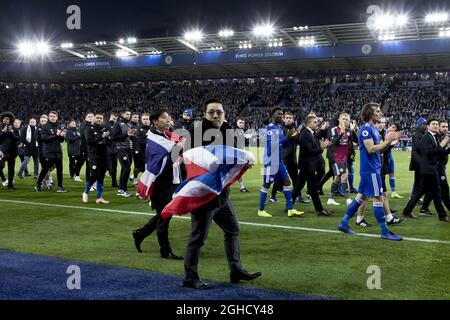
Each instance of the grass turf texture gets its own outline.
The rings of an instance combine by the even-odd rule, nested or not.
[[[405,241],[396,243],[375,238],[355,237],[338,234],[241,225],[241,256],[244,267],[250,271],[262,271],[263,276],[252,283],[254,286],[304,294],[327,296],[344,299],[450,299],[447,267],[450,263],[450,244]],[[160,259],[157,237],[153,235],[143,243],[144,254],[139,254],[135,251],[131,235],[132,230],[144,224],[150,217],[121,213],[50,207],[27,204],[0,202],[0,248],[9,250],[166,273],[178,275],[183,275],[183,263]],[[284,195],[278,194],[279,204],[267,203],[267,211],[274,215],[273,219],[258,218],[256,214],[259,204],[259,192],[262,180],[260,166],[256,166],[243,177],[250,193],[240,193],[238,185],[233,186],[231,198],[239,216],[240,221],[317,229],[335,230],[346,209],[343,199],[339,199],[340,207],[326,207],[337,212],[334,217],[317,217],[311,204],[305,205],[296,204],[296,208],[306,212],[302,218],[288,218],[284,211]],[[66,194],[58,194],[54,191],[34,192],[33,186],[36,181],[31,178],[15,179],[17,191],[0,190],[0,199],[74,206],[99,208],[94,202],[95,193],[91,193],[91,202],[88,206],[81,203],[81,194],[85,183],[76,183],[69,179],[67,157],[65,157],[65,186],[70,192]],[[218,281],[228,281],[228,270],[224,253],[222,231],[213,223],[207,242],[202,251],[199,269],[201,277]],[[391,230],[403,236],[409,237],[450,241],[450,225],[438,222],[436,215],[431,218],[422,217],[416,221],[409,220]],[[147,213],[151,213],[148,203],[132,199],[117,198],[108,177],[105,183],[105,198],[113,203],[102,208]],[[412,186],[412,173],[408,171],[410,153],[397,151],[394,155],[396,165],[397,191],[407,198]],[[185,219],[175,219],[171,221],[170,233],[171,243],[175,253],[183,255],[190,228],[190,221]],[[369,276],[366,271],[371,264],[381,267],[381,285],[383,290],[368,290],[366,283]],[[351,224],[356,232],[378,234],[379,230],[370,205],[367,210],[366,218],[375,225],[367,230]],[[401,212],[406,200],[390,199],[392,207]],[[360,182],[356,174],[355,187]],[[329,192],[329,183],[324,191]],[[326,203],[326,195],[321,202]]]

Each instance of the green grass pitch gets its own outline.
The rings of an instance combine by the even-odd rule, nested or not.
[[[346,209],[345,204],[335,208],[325,207],[335,211],[336,215],[332,217],[319,217],[315,215],[312,204],[295,206],[306,213],[303,218],[289,218],[284,213],[284,196],[278,194],[279,204],[267,204],[267,211],[273,215],[272,219],[257,218],[260,190],[262,181],[260,165],[245,174],[244,180],[251,193],[245,194],[240,193],[237,185],[233,186],[231,197],[241,222],[289,227],[285,228],[269,227],[246,224],[241,225],[241,256],[244,267],[250,271],[261,271],[264,275],[252,283],[254,286],[305,294],[334,297],[340,299],[450,299],[450,286],[447,269],[450,263],[450,225],[438,222],[437,217],[422,217],[416,221],[409,220],[392,230],[405,237],[444,241],[440,243],[409,241],[396,243],[374,238],[291,228],[295,227],[328,230],[335,230]],[[91,193],[91,202],[88,206],[81,203],[81,195],[84,184],[71,181],[68,176],[68,162],[65,160],[65,187],[71,191],[66,194],[58,194],[54,191],[34,192],[33,187],[35,180],[28,178],[23,180],[15,179],[17,191],[0,190],[0,249],[58,257],[96,263],[183,275],[183,263],[179,261],[169,261],[159,258],[159,248],[155,234],[144,242],[142,255],[135,251],[131,235],[132,230],[144,224],[150,217],[126,212],[152,213],[147,203],[133,198],[127,199],[117,197],[110,187],[110,178],[106,180],[105,198],[111,201],[111,205],[100,207],[94,204],[95,195]],[[199,269],[201,277],[217,281],[228,281],[228,273],[221,231],[214,223],[202,252]],[[410,152],[394,152],[398,192],[407,198],[412,186],[412,173],[408,171]],[[190,228],[189,219],[175,219],[171,222],[170,237],[175,254],[183,254]],[[380,266],[382,290],[369,290],[367,286],[367,268],[372,265]],[[379,230],[369,205],[366,218],[375,226],[364,230],[352,224],[352,228],[359,233],[378,234]],[[406,200],[391,200],[391,206],[401,212]],[[94,211],[87,208],[105,208],[113,211]],[[53,207],[40,204],[56,204],[70,207]],[[356,175],[355,186],[360,181]],[[327,198],[322,197],[324,205]],[[327,184],[325,191],[330,191]]]

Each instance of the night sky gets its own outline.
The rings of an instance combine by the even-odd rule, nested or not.
[[[307,1],[297,0],[279,0],[275,1],[261,0],[231,0],[221,1],[211,0],[207,1],[137,0],[114,1],[98,0],[27,0],[0,0],[0,48],[13,47],[19,40],[30,36],[43,37],[56,44],[66,41],[76,42],[88,42],[100,40],[113,41],[122,36],[151,37],[180,36],[188,26],[198,26],[208,33],[216,33],[221,27],[228,26],[237,31],[251,30],[253,24],[269,19],[281,27],[290,27],[304,25],[316,25],[358,22],[366,21],[367,17],[365,13],[368,5],[377,4],[383,7],[392,7],[416,17],[422,16],[424,12],[439,9],[450,9],[450,0],[390,1],[368,0],[350,1],[337,0],[331,1],[311,0]],[[70,31],[66,27],[67,7],[73,4],[80,6],[82,15],[81,30]]]

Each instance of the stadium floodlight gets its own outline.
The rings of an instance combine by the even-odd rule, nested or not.
[[[124,44],[125,43],[125,39],[121,38],[120,38],[118,42],[121,44]]]
[[[393,34],[383,34],[385,35],[380,35],[378,39],[381,41],[391,41],[395,40],[395,35]]]
[[[129,52],[125,50],[120,49],[116,51],[116,57],[123,58],[123,57],[127,57],[131,54]]]
[[[271,24],[265,24],[263,25],[258,25],[253,28],[253,34],[258,37],[268,37],[272,36],[275,31],[275,29],[273,25]]]
[[[382,30],[384,30],[392,28],[396,23],[396,19],[394,15],[388,14],[380,14],[382,15],[377,15],[375,18],[375,29]]]
[[[301,47],[311,47],[316,45],[316,42],[315,37],[301,37],[299,40],[298,45]]]
[[[39,41],[35,46],[37,53],[43,56],[49,53],[50,49],[49,44],[44,41]]]
[[[426,15],[425,20],[426,23],[441,23],[445,22],[449,20],[449,16],[447,12],[434,12],[436,13],[431,13]]]
[[[26,41],[22,41],[24,42],[19,43],[18,48],[20,54],[25,57],[29,57],[33,55],[35,53],[35,49],[34,45],[30,42]]]
[[[63,49],[73,48],[73,43],[62,43],[61,46],[62,50]]]
[[[409,21],[409,17],[405,14],[402,14],[397,16],[395,22],[397,26],[401,27],[405,26],[408,22]]]
[[[135,37],[128,37],[127,39],[127,43],[129,44],[133,44],[137,43],[137,38]]]
[[[450,28],[445,30],[446,29],[441,28],[439,35],[441,37],[450,37]]]
[[[184,39],[188,41],[197,42],[201,41],[201,40],[203,37],[203,35],[201,31],[199,30],[191,30],[193,31],[189,31],[184,34]]]
[[[233,30],[225,29],[220,31],[219,32],[219,37],[226,38],[230,37],[234,35],[234,31]]]

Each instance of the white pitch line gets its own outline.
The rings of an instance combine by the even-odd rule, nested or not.
[[[101,212],[122,213],[134,215],[153,216],[156,214],[138,212],[122,210],[118,210],[99,208],[95,208],[78,206],[74,206],[53,204],[32,202],[12,200],[8,200],[0,199],[0,202],[9,203],[24,204],[36,206],[44,206],[60,208],[73,209],[96,211]],[[305,231],[325,233],[336,234],[341,234],[343,233],[337,230],[332,230],[309,228],[290,226],[276,225],[245,222],[240,221],[239,224],[257,227],[269,228],[273,228]],[[402,239],[409,241],[422,242],[427,243],[450,244],[450,241],[427,239],[405,237]],[[357,233],[356,236],[369,237],[376,238],[380,238],[380,235],[373,234]],[[174,216],[175,220],[176,219],[190,220],[190,217],[184,216]]]

